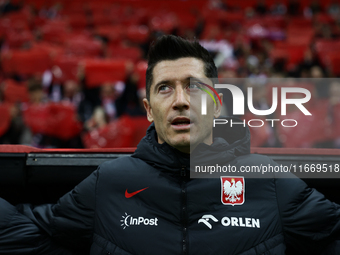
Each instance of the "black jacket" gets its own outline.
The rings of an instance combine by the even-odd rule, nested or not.
[[[300,254],[318,254],[339,235],[340,206],[325,199],[323,195],[307,187],[304,182],[296,178],[244,179],[244,203],[240,205],[226,205],[221,202],[222,185],[220,178],[204,179],[189,179],[189,157],[179,152],[166,144],[157,144],[155,128],[151,125],[133,156],[121,158],[103,163],[91,175],[63,197],[54,205],[43,205],[35,207],[28,205],[23,205],[17,208],[54,239],[52,240],[66,247],[80,249],[91,245],[90,254],[115,254],[119,255],[142,254],[172,255],[177,254],[240,254],[244,255],[267,254],[285,254],[286,245],[294,249]],[[227,132],[230,144],[221,138],[216,138],[212,146],[204,146],[204,153],[222,163],[239,166],[246,165],[275,164],[272,160],[265,156],[249,154],[250,139],[249,130],[236,134]],[[14,237],[8,230],[6,221],[0,221],[0,254],[21,254],[21,248],[9,244],[14,240],[24,239],[25,231],[20,232]],[[22,229],[27,228],[17,218],[12,218],[10,225]],[[46,240],[42,234],[40,241]]]

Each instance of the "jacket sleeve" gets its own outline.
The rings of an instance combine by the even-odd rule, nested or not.
[[[89,249],[92,238],[94,225],[94,224],[96,189],[97,180],[99,173],[99,169],[95,171],[72,190],[59,199],[56,205],[48,204],[36,206],[25,204],[17,206],[18,211],[26,216],[49,235],[55,242],[68,248],[77,247],[82,247],[83,252]]]
[[[59,254],[68,255],[73,253],[59,246],[52,242],[51,238],[44,233],[40,228],[29,219],[25,216],[19,213],[15,207],[10,204],[6,201],[0,198],[0,254],[7,254],[5,255],[13,254],[52,254]]]
[[[310,188],[301,180],[297,178],[275,178],[276,187],[276,191],[279,210],[286,242],[288,248],[290,247],[300,254],[320,254],[325,251],[327,246],[336,239],[340,239],[340,206],[328,200],[320,193],[314,189]]]

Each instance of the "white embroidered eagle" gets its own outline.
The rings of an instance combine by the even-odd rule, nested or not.
[[[225,200],[228,201],[228,200],[232,203],[233,203],[241,199],[237,196],[243,193],[243,185],[241,181],[237,181],[235,186],[235,180],[233,177],[231,180],[231,184],[228,180],[225,181],[223,186],[224,190],[224,194],[227,196]]]

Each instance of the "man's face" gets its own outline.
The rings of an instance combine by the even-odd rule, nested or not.
[[[177,60],[160,61],[153,69],[153,79],[150,91],[150,102],[145,98],[143,102],[147,112],[148,121],[154,122],[158,138],[158,142],[161,144],[165,142],[182,152],[189,153],[197,144],[201,143],[212,144],[212,128],[213,118],[219,116],[221,107],[218,103],[216,107],[212,99],[208,96],[207,105],[207,115],[201,115],[201,94],[206,92],[203,92],[194,85],[190,85],[190,78],[207,78],[204,73],[204,65],[202,61],[195,58],[181,58]]]

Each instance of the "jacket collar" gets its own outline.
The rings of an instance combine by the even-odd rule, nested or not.
[[[181,152],[167,144],[168,143],[159,144],[157,140],[157,134],[153,122],[149,127],[146,135],[141,141],[132,157],[139,158],[153,166],[160,169],[172,171],[181,169],[183,166],[190,167],[190,160],[195,162],[204,164],[208,160],[219,164],[226,163],[241,155],[245,155],[250,153],[250,133],[248,127],[244,127],[241,125],[231,127],[228,125],[217,125],[214,129],[214,141],[212,145],[208,145],[201,143],[190,155]],[[234,121],[241,121],[238,119],[234,119]],[[229,121],[232,118],[228,118]]]

